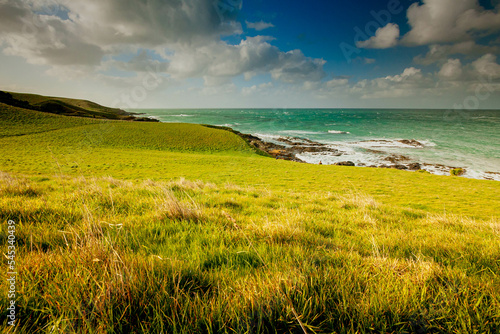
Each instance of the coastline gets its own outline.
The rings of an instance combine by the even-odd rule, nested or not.
[[[328,144],[322,143],[305,138],[288,136],[277,136],[271,139],[260,137],[254,134],[248,134],[242,133],[227,126],[222,126],[202,124],[204,126],[229,131],[239,136],[249,144],[258,154],[273,157],[278,160],[287,160],[302,163],[331,165],[355,167],[384,168],[403,170],[414,172],[427,173],[438,175],[451,175],[454,173],[458,176],[473,178],[478,178],[468,175],[467,167],[461,166],[453,166],[442,164],[436,164],[418,161],[407,156],[389,152],[379,149],[373,149],[367,148],[366,151],[379,156],[379,162],[370,164],[362,163],[356,163],[349,160],[349,156],[344,154],[339,148],[332,144]],[[405,145],[417,148],[424,148],[425,144],[414,139],[401,139],[392,141]],[[500,181],[500,173],[487,171],[484,176],[478,179],[496,181]],[[340,161],[333,163],[324,162],[318,159],[325,156],[346,157]],[[367,140],[358,143],[382,142],[381,141]],[[307,159],[316,155],[317,159]]]

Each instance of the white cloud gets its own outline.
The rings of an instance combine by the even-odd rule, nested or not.
[[[479,45],[471,40],[454,44],[440,45],[436,44],[430,45],[428,53],[424,56],[419,56],[415,57],[414,61],[418,64],[425,65],[429,65],[438,62],[446,61],[448,57],[455,55],[461,54],[471,56],[478,56],[483,55],[489,53],[496,53],[500,51],[500,47],[494,46]]]
[[[222,84],[224,85],[214,86],[206,86],[202,88],[201,93],[206,96],[236,95],[237,89],[236,85],[233,83]]]
[[[268,43],[272,38],[261,36],[246,38],[237,45],[230,45],[221,41],[194,49],[188,48],[179,49],[171,58],[167,72],[178,78],[207,76],[205,77],[235,77],[244,74],[247,80],[257,74],[270,72],[274,79],[289,83],[295,83],[307,80],[321,80],[325,75],[323,68],[325,61],[320,59],[314,59],[307,57],[299,50],[293,50],[285,53]]]
[[[122,0],[109,0],[105,1],[97,0],[76,1],[65,0],[64,4],[71,11],[69,15],[72,20],[78,23],[87,36],[98,43],[106,45],[121,44],[134,44],[149,47],[170,45],[178,43],[183,44],[198,44],[204,39],[216,39],[219,35],[241,33],[241,25],[233,20],[222,21],[212,0],[154,0],[144,1]]]
[[[287,83],[297,83],[307,81],[320,81],[326,74],[323,69],[323,65],[327,62],[322,59],[315,59],[307,57],[299,50],[293,50],[288,52],[279,54],[279,66],[277,66],[270,71],[273,78]]]
[[[254,30],[261,31],[270,28],[274,27],[275,26],[271,23],[265,22],[264,21],[254,22],[245,21],[247,28],[252,29],[256,29]]]
[[[337,78],[330,80],[325,83],[326,87],[330,89],[341,87],[347,87],[348,83],[348,79],[346,78]]]
[[[384,27],[378,28],[374,36],[369,39],[365,41],[356,42],[356,46],[360,48],[383,49],[389,48],[393,47],[397,45],[400,31],[399,30],[399,25],[390,23]]]
[[[455,80],[459,78],[462,74],[463,73],[461,61],[458,59],[448,59],[448,61],[443,65],[438,73],[439,77],[445,80]]]
[[[489,79],[495,79],[500,78],[500,65],[496,61],[496,56],[492,54],[487,54],[471,63],[472,67],[478,77],[482,77],[484,79],[488,78]]]
[[[114,67],[122,71],[131,72],[151,72],[162,73],[167,71],[169,65],[168,62],[157,60],[152,59],[148,54],[147,50],[143,50],[140,52],[130,60],[126,62],[124,61],[111,60],[102,63],[105,68],[111,69]]]
[[[476,34],[481,33],[486,34],[498,31],[500,28],[500,14],[497,7],[494,11],[488,11],[479,6],[478,0],[424,0],[422,4],[416,3],[412,4],[407,12],[408,21],[412,29],[400,40],[403,44],[413,46],[442,43],[457,43],[473,39]]]
[[[65,65],[98,65],[104,53],[100,46],[88,42],[78,31],[77,24],[68,20],[63,20],[56,16],[34,14],[28,2],[10,0],[0,3],[0,41],[4,44],[4,54],[24,57],[30,64]]]
[[[410,67],[405,69],[402,74],[393,76],[388,76],[383,79],[395,82],[400,82],[417,79],[418,80],[422,78],[422,75],[421,70],[414,67]]]
[[[115,53],[120,50],[134,48],[173,48],[179,45],[196,45],[211,41],[218,40],[221,35],[242,33],[240,24],[232,20],[222,22],[211,0],[152,0],[148,2],[115,0],[102,1],[98,0],[75,1],[63,0],[54,1],[26,0],[5,0],[0,3],[0,42],[4,42],[6,54],[22,56],[31,63],[53,65],[98,65],[105,54]],[[48,15],[42,10],[48,4],[57,5],[60,12],[65,12],[69,19],[56,16],[57,10]]]
[[[147,71],[152,67],[179,79],[193,77],[203,78],[208,86],[228,83],[234,76],[245,75],[247,79],[259,73],[271,72],[274,79],[293,84],[302,80],[322,80],[324,60],[308,58],[299,49],[284,53],[270,43],[273,37],[259,36],[243,39],[236,46],[220,40],[223,35],[237,36],[242,32],[241,25],[231,16],[221,18],[212,0],[154,0],[144,1],[122,0],[70,0],[2,0],[0,4],[0,40],[5,54],[24,57],[29,63],[51,65],[49,73],[56,74],[68,73],[70,67],[88,66],[78,72],[90,74],[105,68],[134,73]],[[143,50],[138,56],[128,62],[111,60],[114,56],[124,53],[134,53]],[[247,26],[259,30],[270,27],[272,23],[260,22],[247,22]],[[50,4],[59,6],[51,15],[41,14],[40,10]],[[162,61],[150,59],[145,49],[163,57]],[[66,14],[56,16],[57,12]]]
[[[385,99],[387,98],[396,99],[400,98],[420,95],[434,85],[434,81],[430,77],[423,74],[420,69],[412,67],[406,69],[400,74],[377,78],[370,80],[361,80],[349,88],[349,94],[356,96],[356,95],[363,99]]]
[[[486,45],[478,44],[481,38],[500,32],[500,4],[492,10],[487,10],[480,6],[478,0],[422,0],[411,5],[407,11],[408,23],[412,29],[400,38],[399,28],[396,24],[390,23],[377,30],[375,36],[365,41],[356,42],[356,47],[363,48],[383,49],[393,47],[397,45],[416,46],[429,45],[429,52],[424,56],[418,56],[414,59],[417,64],[428,65],[437,62],[444,63],[451,55],[462,54],[470,56],[476,56],[488,53],[500,53],[500,47],[494,44]]]
[[[263,83],[258,85],[254,85],[249,87],[243,87],[241,91],[244,96],[247,96],[252,95],[258,93],[265,93],[270,92],[268,91],[274,87],[272,86],[274,86],[272,82],[267,82],[269,83]]]

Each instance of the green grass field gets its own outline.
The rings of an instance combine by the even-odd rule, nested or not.
[[[258,156],[238,135],[198,125],[112,121],[64,117],[0,105],[0,209],[3,252],[7,253],[8,219],[16,221],[17,308],[17,332],[42,333],[356,333],[495,333],[500,331],[500,183],[383,169],[309,165]],[[1,305],[8,305],[7,269],[1,272]],[[7,324],[7,310],[3,306],[0,323],[4,332],[14,332]]]

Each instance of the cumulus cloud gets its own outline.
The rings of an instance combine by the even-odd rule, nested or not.
[[[345,87],[348,85],[349,80],[346,78],[335,78],[331,80],[330,80],[325,83],[326,87],[332,89],[332,88]]]
[[[390,23],[384,27],[377,29],[376,34],[369,39],[365,41],[360,41],[356,43],[356,46],[360,48],[383,49],[394,47],[396,45],[397,45],[400,32],[399,29],[399,25]]]
[[[434,81],[430,77],[423,74],[421,70],[414,67],[405,68],[401,74],[377,78],[370,80],[362,80],[353,85],[349,90],[349,93],[353,95],[358,95],[363,99],[397,98],[416,96],[420,95],[434,85]]]
[[[399,82],[410,81],[410,80],[414,81],[415,79],[418,80],[422,78],[422,74],[421,70],[414,67],[404,69],[403,74],[392,76],[388,76],[384,78],[386,80],[395,82]]]
[[[50,74],[67,73],[67,69],[62,70],[56,67],[88,66],[86,70],[80,69],[80,73],[91,73],[105,68],[128,72],[143,72],[152,67],[177,79],[194,77],[203,78],[207,85],[225,84],[235,76],[242,75],[249,78],[259,73],[270,72],[274,79],[289,83],[295,83],[304,80],[321,80],[325,74],[323,68],[324,60],[306,57],[299,49],[285,52],[270,44],[272,37],[260,36],[242,39],[238,45],[229,44],[220,38],[225,35],[238,36],[242,31],[240,23],[233,18],[236,11],[223,12],[210,0],[152,0],[144,1],[122,0],[70,0],[2,0],[0,4],[0,41],[4,53],[24,57],[29,63],[51,65]],[[247,22],[247,27],[259,30],[273,26],[265,22]],[[115,60],[116,55],[135,53],[142,50],[137,56],[128,62]],[[161,60],[150,58],[145,50],[161,56]],[[58,7],[49,14],[43,12],[43,8]]]
[[[462,74],[463,71],[461,61],[458,59],[448,59],[448,60],[441,68],[438,74],[439,77],[444,79],[445,80],[455,80],[459,78]]]
[[[0,3],[0,40],[4,46],[4,53],[23,57],[33,64],[62,65],[98,65],[104,53],[100,46],[90,43],[78,32],[78,28],[75,23],[68,20],[64,20],[56,16],[35,14],[27,2],[10,0]]]
[[[106,65],[115,67],[121,70],[131,72],[156,72],[160,73],[162,72],[166,72],[168,68],[169,63],[156,60],[152,59],[148,54],[146,50],[142,50],[135,56],[130,60],[126,62],[124,61],[120,61],[112,60],[106,63]]]
[[[280,65],[274,68],[270,71],[273,78],[288,83],[295,83],[307,81],[320,81],[326,74],[323,69],[323,65],[327,62],[322,59],[314,59],[307,57],[299,50],[293,50],[288,52],[279,54]]]
[[[93,0],[80,1],[58,0],[5,0],[0,3],[0,39],[3,43],[8,54],[22,56],[32,63],[39,63],[51,65],[68,65],[81,64],[94,65],[99,64],[103,55],[124,49],[137,48],[174,48],[178,45],[195,45],[208,40],[217,40],[221,35],[241,33],[241,25],[233,20],[222,21],[212,1],[206,0],[167,0],[135,1],[109,0],[105,1]],[[45,8],[50,5],[59,8],[47,15]]]
[[[402,73],[390,76],[381,77],[369,80],[365,79],[343,87],[348,95],[352,98],[357,97],[368,100],[383,99],[394,99],[411,97],[432,99],[434,97],[445,95],[453,95],[459,97],[479,89],[494,92],[500,91],[500,64],[497,63],[497,57],[492,54],[486,54],[467,64],[463,64],[461,60],[454,58],[447,59],[436,73],[423,73],[421,69],[413,67],[409,67],[403,70]]]
[[[500,78],[500,65],[496,61],[496,56],[492,54],[487,54],[471,63],[472,67],[477,74],[477,76],[485,78],[494,79]]]
[[[456,43],[474,39],[475,34],[482,33],[491,33],[500,30],[500,14],[498,11],[498,7],[494,10],[486,10],[480,6],[477,0],[424,0],[422,4],[416,3],[412,4],[407,12],[408,22],[412,29],[402,38],[401,42],[406,45],[413,46],[442,43]]]
[[[216,38],[221,35],[228,34],[236,34],[241,32],[241,25],[232,19],[222,22],[217,9],[210,0],[152,0],[148,1],[116,0],[103,1],[99,0],[73,1],[65,0],[64,4],[69,9],[69,18],[78,23],[82,30],[92,40],[104,45],[115,44],[134,44],[151,47],[169,45],[177,43],[186,44],[195,44],[204,39]]]
[[[436,62],[443,62],[452,55],[461,54],[472,56],[476,56],[488,53],[498,53],[500,48],[495,44],[486,45],[478,44],[481,39],[496,33],[500,32],[500,4],[492,10],[487,10],[479,5],[478,0],[423,0],[413,3],[407,10],[408,23],[411,29],[403,36],[399,37],[400,33],[398,25],[391,23],[377,30],[375,35],[368,40],[356,42],[356,47],[363,48],[383,49],[401,45],[412,47],[417,46],[429,45],[429,52],[424,56],[416,56],[415,63],[423,65],[429,65]]]
[[[264,21],[254,22],[245,21],[247,28],[252,29],[256,29],[254,30],[261,31],[270,28],[274,27],[275,26],[271,23],[265,22]]]
[[[241,91],[244,96],[248,96],[259,93],[259,94],[268,92],[270,90],[269,89],[273,88],[273,83],[271,82],[267,82],[269,83],[264,83],[257,85],[253,85],[249,87],[243,87]]]
[[[414,61],[418,64],[424,65],[428,65],[445,60],[449,57],[460,54],[470,56],[478,56],[483,55],[489,53],[498,53],[500,50],[498,46],[480,45],[476,44],[476,42],[471,40],[454,44],[450,44],[442,45],[434,44],[429,46],[429,50],[425,56],[419,56],[415,57]]]
[[[320,59],[314,59],[307,57],[299,50],[293,50],[285,53],[269,43],[273,38],[262,36],[245,38],[237,45],[229,45],[221,41],[192,50],[191,48],[180,49],[171,57],[168,72],[177,78],[202,76],[211,77],[233,77],[243,75],[250,77],[259,73],[270,72],[274,79],[289,83],[294,83],[306,80],[321,80],[325,75],[323,67],[325,61]]]

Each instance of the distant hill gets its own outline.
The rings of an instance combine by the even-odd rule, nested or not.
[[[55,114],[70,116],[87,117],[91,118],[138,121],[144,121],[157,122],[157,120],[144,117],[138,117],[137,114],[129,113],[121,109],[106,107],[90,101],[86,100],[57,97],[51,97],[33,94],[0,91],[0,102],[11,106]]]

